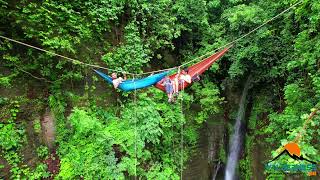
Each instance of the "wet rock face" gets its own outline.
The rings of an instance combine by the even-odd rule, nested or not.
[[[51,151],[52,150],[53,150],[55,138],[55,125],[53,113],[51,112],[49,108],[47,108],[42,118],[41,119],[41,128],[43,139],[45,143]]]
[[[242,89],[234,85],[230,82],[225,81],[224,84],[225,88],[222,90],[221,94],[225,99],[225,104],[222,105],[222,111],[209,117],[206,122],[199,130],[199,138],[195,153],[190,159],[187,163],[187,167],[184,172],[184,179],[190,180],[207,179],[223,179],[225,175],[224,169],[225,170],[227,154],[226,153],[228,150],[229,140],[231,135],[228,133],[232,133],[228,128],[232,127],[235,123],[236,112],[238,111],[239,104],[240,102]],[[198,108],[193,105],[192,109],[199,111],[202,109],[199,106]]]
[[[210,169],[208,159],[208,147],[209,147],[208,143],[208,139],[207,126],[203,124],[202,128],[200,128],[198,132],[199,134],[199,138],[198,140],[196,149],[194,154],[193,155],[186,164],[187,166],[183,173],[183,179],[188,180],[209,179],[210,173]]]
[[[210,117],[207,121],[198,131],[199,135],[199,139],[197,144],[196,151],[187,163],[187,167],[183,174],[183,179],[190,180],[195,180],[202,179],[200,180],[212,179],[214,175],[218,179],[222,177],[221,170],[223,170],[223,163],[219,156],[219,150],[223,149],[224,143],[224,139],[225,127],[223,118],[223,114],[221,114],[213,117]]]

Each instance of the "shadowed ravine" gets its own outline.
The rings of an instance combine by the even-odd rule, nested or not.
[[[243,90],[239,106],[238,115],[237,113],[236,123],[234,127],[234,133],[232,136],[229,147],[229,154],[228,156],[227,163],[225,171],[225,180],[231,180],[235,179],[235,173],[239,158],[239,154],[240,152],[243,139],[243,135],[241,133],[241,129],[242,123],[244,119],[245,114],[246,102],[246,98],[250,81],[251,78],[249,77],[246,82],[245,85],[244,90]]]

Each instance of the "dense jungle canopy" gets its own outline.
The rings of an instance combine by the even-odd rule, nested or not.
[[[244,81],[250,75],[253,79],[250,86],[247,104],[244,148],[241,153],[238,170],[240,179],[248,179],[259,176],[272,178],[274,174],[259,167],[276,156],[278,148],[293,140],[302,132],[298,143],[304,157],[320,163],[320,118],[318,110],[320,103],[320,3],[316,0],[302,0],[301,4],[239,41],[201,77],[201,81],[194,83],[191,87],[180,93],[179,102],[168,104],[166,94],[154,87],[126,93],[115,89],[106,83],[89,67],[0,38],[0,178],[11,179],[39,179],[44,178],[67,179],[128,179],[136,177],[144,179],[181,179],[182,169],[187,170],[191,157],[199,153],[196,148],[202,129],[209,123],[223,124],[221,139],[215,147],[214,163],[226,164],[228,140],[233,130],[233,126]],[[297,2],[296,0],[149,0],[42,0],[0,0],[0,35],[42,48],[84,62],[122,71],[137,73],[174,67],[207,53],[230,42],[247,33]],[[259,145],[261,156],[259,160],[253,156]],[[284,163],[298,163],[284,157],[279,160]],[[283,173],[279,177],[284,178],[289,174]],[[308,117],[313,111],[315,116]]]

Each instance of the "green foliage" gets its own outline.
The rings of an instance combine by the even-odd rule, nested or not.
[[[218,153],[219,159],[220,160],[225,163],[227,162],[227,158],[226,160],[227,155],[225,150],[222,145],[221,147],[220,145],[219,151],[219,155]]]
[[[273,173],[272,173],[268,175],[266,179],[268,180],[281,179],[285,179],[285,174]]]
[[[13,78],[14,76],[15,78],[15,74],[10,74],[12,75],[7,76],[0,74],[0,86],[6,87],[7,88],[11,87],[11,82]]]
[[[8,100],[8,98],[0,96],[0,106],[2,106],[6,104],[7,104]]]
[[[63,179],[67,179],[79,177],[85,177],[86,179],[99,178],[120,178],[124,176],[119,170],[116,165],[117,160],[112,150],[112,146],[111,141],[112,136],[109,136],[107,132],[104,132],[102,125],[96,118],[89,115],[86,111],[78,109],[74,109],[73,114],[69,117],[71,124],[73,128],[73,133],[69,135],[69,138],[64,140],[60,142],[59,150],[61,154],[61,164],[60,171],[58,177]]]
[[[40,146],[36,149],[36,150],[38,157],[42,159],[47,159],[49,154],[49,150],[47,146],[42,145]]]
[[[240,160],[239,163],[239,171],[242,178],[240,179],[245,179],[247,180],[254,176],[252,171],[254,169],[252,168],[253,166],[251,162],[253,161],[253,157],[252,157],[255,152],[253,151],[254,141],[253,137],[247,136],[246,135],[245,148],[245,152],[246,156],[245,158]]]
[[[57,138],[56,136],[57,141],[61,140],[65,138],[66,138],[68,131],[69,133],[69,127],[68,129],[66,122],[65,124],[66,119],[64,116],[65,110],[67,105],[66,103],[65,96],[61,93],[57,93],[48,97],[48,105],[51,109],[51,110],[54,114],[54,116],[56,120],[56,124]]]
[[[102,58],[109,66],[111,68],[120,70],[121,69],[126,71],[135,72],[141,72],[141,68],[145,65],[150,61],[150,56],[149,56],[151,52],[150,49],[143,44],[143,39],[141,39],[137,25],[133,23],[129,23],[125,28],[125,34],[126,34],[124,38],[125,43],[124,45],[120,45],[114,52],[110,52],[103,56]]]
[[[287,105],[282,113],[271,113],[269,116],[270,122],[267,126],[262,129],[265,134],[272,134],[267,138],[267,142],[276,143],[278,147],[283,146],[288,143],[292,141],[297,137],[299,133],[302,133],[302,137],[298,143],[304,157],[315,160],[319,160],[318,150],[319,146],[312,143],[314,138],[320,135],[319,131],[314,128],[319,122],[319,117],[315,116],[309,124],[305,124],[309,116],[310,110],[313,111],[315,110],[310,108],[312,108],[316,102],[311,97],[313,96],[313,92],[310,92],[310,89],[305,86],[298,83],[294,83],[286,86],[284,92],[286,105]],[[297,164],[298,162],[294,160],[286,158],[280,158],[279,162],[293,164]],[[272,151],[272,157],[274,157],[279,153],[275,151]],[[306,125],[306,129],[301,128]],[[277,130],[277,133],[274,133],[275,129]]]
[[[17,149],[21,147],[21,143],[25,140],[24,134],[24,130],[21,126],[17,126],[14,122],[17,118],[17,113],[20,112],[20,108],[19,101],[15,100],[14,101],[10,101],[7,99],[3,98],[3,101],[6,106],[2,107],[1,110],[4,113],[0,116],[3,116],[3,118],[6,118],[4,122],[0,122],[0,146],[2,150],[7,151],[13,149]]]
[[[264,119],[265,114],[268,113],[272,112],[272,108],[271,110],[272,105],[270,101],[270,98],[268,98],[268,93],[265,92],[266,94],[257,95],[253,101],[253,105],[250,117],[249,118],[248,128],[251,130],[252,130],[257,134],[261,131],[255,131],[255,129],[259,128],[265,124],[265,120],[267,119]]]
[[[52,109],[55,114],[55,115],[59,115],[60,116],[64,113],[66,104],[63,98],[62,94],[58,93],[60,94],[56,94],[53,96],[54,95],[50,96],[49,95],[48,102],[49,100],[49,105]]]
[[[6,117],[6,121],[0,122],[0,156],[2,156],[10,166],[10,179],[36,179],[47,178],[50,176],[47,170],[47,166],[41,163],[34,169],[32,169],[26,165],[23,161],[23,157],[20,152],[23,148],[26,142],[26,137],[25,130],[24,126],[20,123],[15,123],[21,120],[19,118],[17,113],[21,113],[21,107],[20,105],[24,103],[24,100],[18,97],[13,100],[6,98],[1,98],[3,103],[2,107],[0,106],[2,112],[4,113],[0,115]]]
[[[285,97],[287,105],[283,113],[279,114],[277,113],[273,113],[269,115],[271,122],[267,128],[266,128],[265,132],[270,133],[271,131],[272,133],[274,128],[280,128],[286,130],[284,131],[289,131],[294,132],[294,128],[295,129],[302,126],[304,121],[305,121],[305,118],[301,118],[303,114],[307,113],[313,106],[312,104],[312,100],[311,99],[307,100],[309,96],[305,89],[301,88],[300,88],[298,84],[290,84],[285,87]],[[273,136],[279,137],[277,138],[273,137],[270,139],[277,141],[277,139],[281,137],[285,136],[284,132],[280,133],[278,133]]]
[[[137,127],[137,138],[138,152],[137,156],[143,158],[142,162],[150,160],[155,163],[151,163],[152,169],[148,170],[146,176],[148,177],[152,177],[158,174],[157,176],[162,178],[169,177],[176,178],[176,167],[177,165],[173,158],[174,154],[178,154],[176,157],[181,155],[180,150],[178,146],[172,146],[172,144],[178,144],[180,140],[180,133],[181,123],[189,124],[182,115],[180,106],[176,105],[171,105],[162,100],[167,96],[163,93],[155,90],[151,90],[144,93],[139,93],[138,98],[136,103],[131,103],[127,104],[126,108],[123,112],[121,118],[125,122],[129,122],[129,127]],[[196,131],[197,129],[190,124],[190,127],[184,132],[185,146],[192,146],[196,143],[197,135]],[[187,94],[181,93],[181,95],[185,101],[187,107],[190,99]],[[184,152],[184,157],[187,157],[190,152],[188,150]],[[140,142],[145,142],[147,145],[140,146]],[[139,147],[146,149],[140,153]],[[166,163],[161,166],[159,164],[163,162]],[[132,154],[135,153],[131,151]]]
[[[220,112],[221,108],[220,104],[223,102],[224,98],[219,97],[220,92],[218,88],[214,83],[208,82],[207,84],[206,82],[202,88],[199,84],[194,84],[191,88],[195,90],[195,95],[197,98],[195,99],[200,105],[202,109],[201,110],[197,115],[195,119],[198,123],[201,123],[207,120],[210,115],[216,114]]]
[[[175,173],[173,169],[164,165],[160,164],[155,164],[146,175],[147,179],[157,179],[161,180],[172,179],[179,179],[180,177],[176,174]]]
[[[39,164],[38,164],[33,173],[29,174],[27,177],[30,179],[35,179],[48,178],[50,177],[50,173],[47,172],[47,165],[41,163]]]
[[[9,150],[13,148],[17,148],[22,145],[20,144],[23,140],[24,139],[20,136],[24,134],[24,131],[22,130],[17,129],[14,124],[0,124],[0,144],[1,148],[5,150]]]
[[[41,126],[40,119],[37,119],[33,121],[33,124],[34,132],[39,133],[41,132]]]
[[[186,119],[182,116],[180,106],[167,104],[167,102],[162,100],[167,96],[161,92],[153,90],[145,92],[139,93],[136,102],[128,101],[122,110],[120,116],[116,117],[107,111],[94,106],[86,111],[76,107],[68,119],[72,128],[70,131],[65,131],[64,138],[59,140],[59,152],[61,155],[61,170],[59,174],[59,178],[71,178],[82,177],[86,178],[97,177],[116,177],[122,179],[126,172],[131,176],[135,176],[135,171],[140,177],[178,178],[177,172],[178,160],[174,160],[172,156],[180,157],[180,150],[178,146],[172,146],[173,142],[178,144],[180,140],[180,135],[179,131],[182,123],[189,125],[184,134],[185,146],[192,146],[196,143],[197,137],[197,128],[186,122]],[[181,93],[186,101],[187,108],[190,97],[185,94]],[[191,151],[187,149],[184,153],[185,161]],[[79,166],[83,162],[87,162],[85,167]],[[149,168],[144,168],[147,163]],[[137,171],[134,170],[137,166]]]
[[[124,111],[123,112],[122,119],[128,122],[133,126],[136,125],[140,128],[137,131],[139,132],[139,136],[141,137],[143,141],[150,142],[154,144],[158,144],[160,142],[160,138],[163,133],[162,128],[161,130],[160,124],[162,120],[162,118],[159,113],[155,107],[156,103],[151,100],[153,99],[146,98],[142,101],[138,101],[137,104],[133,103],[128,105]],[[140,110],[143,109],[143,111]]]
[[[69,120],[70,120],[71,124],[76,132],[77,132],[77,134],[85,136],[87,135],[94,130],[99,130],[100,127],[101,129],[101,125],[95,118],[93,121],[92,117],[88,116],[86,112],[81,110],[75,109],[75,113],[73,113]]]
[[[199,29],[201,30],[208,27],[208,17],[207,19],[208,14],[206,10],[206,1],[201,0],[199,1],[184,0],[181,0],[177,1],[174,7],[174,10],[179,21],[180,22],[184,22],[181,25],[183,30],[191,31],[194,30]]]
[[[16,88],[24,96],[29,96],[29,90],[25,91],[23,87],[41,86],[41,90],[36,90],[38,104],[49,106],[55,116],[57,127],[57,139],[61,161],[61,171],[57,178],[114,178],[123,179],[126,175],[133,176],[137,160],[137,174],[143,178],[158,179],[177,179],[179,148],[172,145],[179,143],[181,125],[185,126],[184,137],[186,148],[184,152],[185,162],[197,140],[198,134],[196,130],[210,116],[222,112],[223,96],[228,96],[227,86],[221,91],[217,85],[223,81],[232,80],[231,85],[237,85],[248,73],[253,76],[253,108],[248,123],[251,138],[261,135],[267,137],[262,140],[269,145],[279,146],[293,139],[301,130],[311,108],[318,107],[320,103],[320,76],[319,72],[320,46],[319,21],[320,3],[316,0],[308,0],[240,41],[202,77],[201,84],[197,83],[186,93],[181,93],[176,104],[166,104],[166,94],[155,90],[138,91],[137,104],[131,99],[133,94],[119,94],[116,101],[112,99],[114,92],[101,93],[90,70],[74,62],[70,63],[63,59],[6,41],[1,41],[0,48],[0,91],[16,97]],[[84,62],[97,64],[124,71],[140,72],[151,69],[159,69],[178,65],[185,61],[204,54],[240,37],[296,2],[296,0],[277,1],[263,0],[251,1],[235,0],[221,1],[217,0],[199,1],[186,0],[132,1],[115,0],[61,1],[54,0],[9,2],[0,0],[1,34]],[[25,139],[23,123],[28,119],[19,119],[18,117],[29,117],[28,111],[37,109],[30,99],[24,101],[31,103],[13,102],[1,97],[6,95],[0,97],[0,144],[1,150],[6,152],[6,159],[12,167],[12,178],[22,179],[26,176],[35,179],[47,177],[44,165],[39,165],[39,169],[34,171],[20,166],[22,159],[19,154]],[[318,128],[319,120],[318,113],[307,127],[301,143],[305,156],[319,160],[317,138],[320,134]],[[26,71],[52,82],[33,80]],[[65,117],[74,106],[82,106],[75,109],[69,119]],[[201,109],[196,112],[191,107],[192,103],[200,105]],[[33,129],[39,134],[40,124],[37,120]],[[252,161],[246,158],[241,164],[244,168]],[[251,172],[246,172],[244,176],[249,177]],[[183,99],[182,110],[179,102]],[[22,103],[25,107],[21,111]],[[137,134],[133,127],[137,127]]]
[[[242,179],[244,179],[249,180],[250,178],[251,176],[252,178],[252,172],[248,171],[250,170],[249,164],[250,166],[250,160],[248,159],[243,159],[239,161],[239,168],[245,171],[239,171],[242,173],[242,177],[241,175]]]

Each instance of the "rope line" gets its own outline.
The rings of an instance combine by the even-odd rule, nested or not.
[[[58,54],[54,52],[37,47],[20,41],[0,35],[0,38],[6,39],[6,40],[14,42],[31,48],[36,49],[40,51],[45,52],[49,54],[63,58],[75,64],[80,64],[91,67],[96,68],[103,69],[116,72],[122,72],[124,71],[115,70],[117,69],[112,69],[108,68],[93,64],[86,63],[69,57],[62,55]],[[129,73],[125,72],[127,74],[133,75],[133,73]]]
[[[53,83],[54,82],[46,79],[47,78],[41,77],[36,76],[29,72],[25,70],[18,66],[16,66],[18,70],[23,72],[29,75],[34,78],[39,80],[42,81],[42,80],[49,83]]]
[[[175,67],[164,69],[152,71],[144,72],[136,74],[137,75],[141,75],[150,74],[162,72],[167,71],[173,70],[178,68],[181,66],[175,66]]]
[[[199,59],[201,59],[207,56],[212,54],[217,51],[225,47],[231,46],[239,41],[244,38],[248,36],[254,32],[258,30],[264,26],[277,18],[293,8],[302,3],[302,1],[299,1],[275,16],[270,19],[266,21],[262,24],[245,34],[241,36],[235,40],[219,47],[214,50],[211,51],[206,53],[205,54],[187,62],[179,66],[184,66],[189,64]]]
[[[175,141],[174,141],[175,132],[174,134],[175,130],[174,132],[173,120],[171,120],[171,129],[172,137],[170,137],[174,140],[171,141],[172,143],[172,149],[171,154],[173,162],[174,165],[176,157],[175,154]]]
[[[182,67],[187,65],[199,59],[201,59],[225,47],[230,46],[236,43],[242,39],[248,36],[262,27],[269,23],[298,5],[302,3],[302,1],[299,1],[275,16],[268,20],[264,22],[264,23],[245,34],[241,36],[235,40],[219,47],[209,52],[208,52],[201,56],[195,58],[187,62],[182,64],[182,65],[170,68],[153,71],[144,72],[140,73],[135,73],[125,72],[126,74],[135,75],[140,75],[149,74],[171,70],[176,69],[179,67]],[[119,70],[103,67],[98,65],[86,63],[78,60],[76,59],[70,58],[66,56],[58,54],[54,52],[43,49],[29,44],[0,35],[0,38],[6,39],[6,40],[14,42],[37,50],[48,53],[52,55],[60,57],[65,59],[76,64],[81,64],[90,67],[108,70],[109,71],[120,72],[124,72]]]
[[[137,109],[136,111],[137,105],[137,93],[136,84],[134,80],[135,79],[135,75],[133,75],[134,89],[135,89],[134,94],[134,104],[135,108],[134,106],[135,113],[134,111],[135,117],[135,148],[134,146],[135,156],[134,154],[135,158],[135,180],[137,179]]]
[[[181,150],[180,165],[180,179],[182,180],[183,178],[183,161],[184,145],[184,139],[183,135],[184,131],[184,125],[182,120],[181,122],[181,131],[180,129],[181,133]],[[181,96],[181,103],[180,101],[181,109],[181,119],[182,119],[184,115],[183,112],[183,100],[184,86],[184,82],[182,85],[181,93],[182,91]]]

